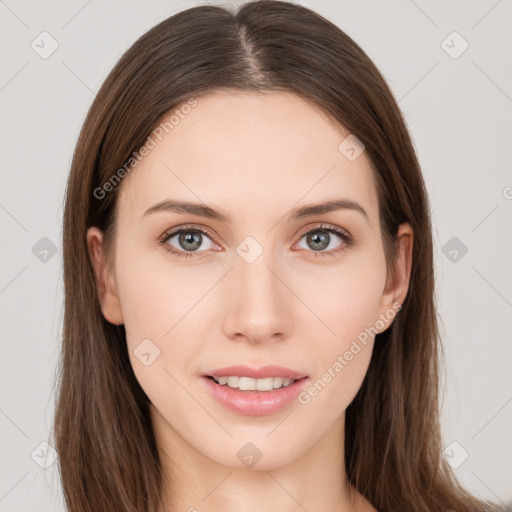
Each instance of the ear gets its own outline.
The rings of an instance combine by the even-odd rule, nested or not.
[[[380,317],[385,323],[385,327],[378,332],[382,332],[386,330],[392,322],[399,310],[397,305],[401,306],[405,300],[408,293],[412,263],[413,235],[414,234],[410,223],[403,223],[399,227],[395,244],[395,258],[393,266],[394,271],[393,275],[388,275],[385,288],[381,299],[380,308]]]
[[[87,232],[87,244],[89,253],[89,257],[95,272],[98,295],[103,315],[107,321],[115,325],[119,325],[123,324],[122,310],[115,285],[115,280],[113,275],[111,275],[107,266],[102,243],[103,241],[103,233],[98,227],[90,227]]]

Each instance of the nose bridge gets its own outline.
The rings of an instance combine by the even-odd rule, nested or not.
[[[235,284],[233,288],[232,305],[230,324],[233,330],[232,334],[242,334],[253,340],[262,340],[279,333],[284,334],[286,319],[286,306],[288,302],[286,295],[286,288],[275,275],[275,259],[271,247],[265,248],[253,239],[242,242],[237,248],[232,275]]]

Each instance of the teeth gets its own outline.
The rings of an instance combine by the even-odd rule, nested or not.
[[[269,391],[273,389],[274,389],[274,380],[271,376],[270,378],[256,379],[254,379],[255,385],[255,389],[259,391]],[[242,387],[239,388],[242,389]]]
[[[274,377],[273,382],[273,384],[275,388],[278,388],[284,385],[283,384],[284,379],[280,377]]]
[[[240,377],[239,380],[238,384],[238,388],[243,391],[248,390],[255,390],[256,388],[256,379],[245,377]]]
[[[233,376],[229,376],[228,378],[227,385],[230,387],[234,387],[232,388],[238,387],[239,383],[239,377]]]
[[[272,377],[260,379],[256,379],[247,377],[229,376],[214,378],[217,383],[221,385],[226,385],[232,388],[239,389],[243,391],[250,390],[269,391],[283,387],[286,387],[295,382],[293,379],[280,377]]]

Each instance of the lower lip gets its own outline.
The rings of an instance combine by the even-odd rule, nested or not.
[[[228,409],[239,414],[251,416],[260,416],[272,414],[281,410],[291,403],[300,393],[308,379],[307,377],[301,378],[290,385],[269,391],[243,391],[224,385],[219,384],[207,377],[202,377],[209,391],[216,400]]]

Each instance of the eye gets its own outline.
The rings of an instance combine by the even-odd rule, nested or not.
[[[177,257],[200,257],[209,250],[219,250],[214,242],[212,241],[213,235],[203,228],[191,226],[186,226],[176,229],[174,228],[164,233],[158,242],[163,247]],[[305,239],[306,247],[299,247],[316,256],[333,256],[343,250],[352,246],[354,242],[350,235],[344,230],[336,226],[322,224],[308,231],[302,235],[300,241]],[[336,238],[341,242],[336,245]],[[204,248],[205,240],[208,242]],[[202,246],[204,250],[199,250]]]
[[[195,253],[201,253],[213,248],[215,246],[210,237],[211,235],[203,229],[201,229],[194,227],[184,227],[179,229],[166,232],[159,241],[159,244],[163,245],[170,252],[179,257],[184,257],[195,256]],[[197,250],[204,245],[205,240],[210,241],[204,249],[205,250]]]
[[[321,225],[307,232],[302,236],[301,241],[304,239],[307,246],[300,248],[309,249],[317,256],[332,256],[338,253],[344,249],[351,246],[353,242],[351,237],[346,231],[334,226]],[[336,238],[342,242],[336,245]]]

